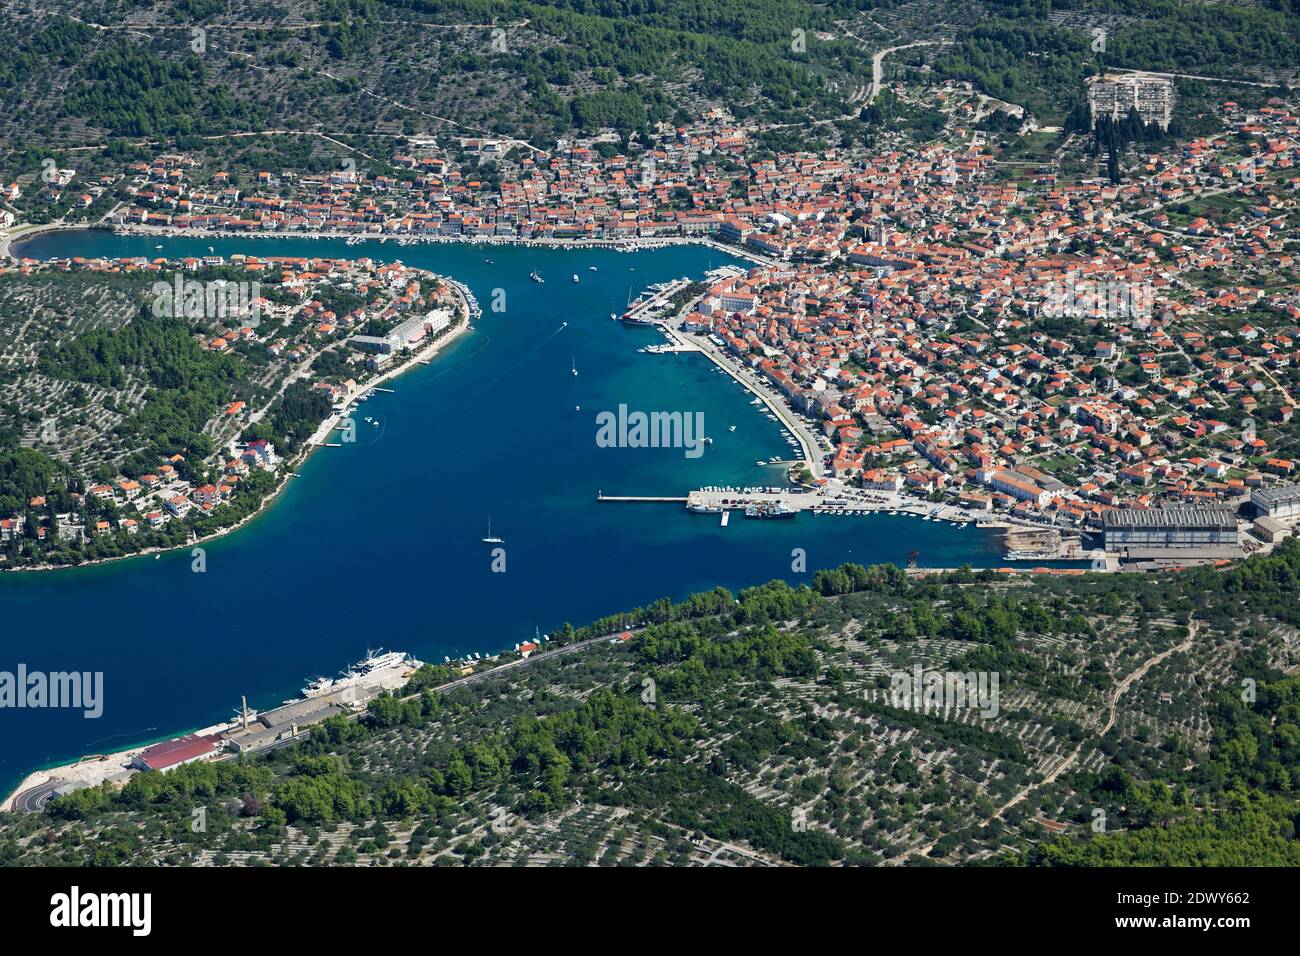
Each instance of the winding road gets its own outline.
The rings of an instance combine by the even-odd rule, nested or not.
[[[922,40],[883,49],[874,54],[872,63],[873,69],[873,78],[869,94],[866,100],[868,104],[872,103],[879,93],[883,76],[883,62],[885,57],[894,52],[915,47],[929,45],[942,45],[951,43],[951,40],[941,39],[939,40]]]

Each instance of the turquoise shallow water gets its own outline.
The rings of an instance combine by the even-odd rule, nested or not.
[[[0,575],[0,669],[104,671],[106,705],[97,721],[67,711],[0,710],[0,786],[7,787],[41,764],[136,743],[226,719],[243,693],[258,707],[295,695],[307,676],[335,672],[376,646],[405,650],[432,662],[467,651],[496,651],[550,629],[720,584],[732,589],[782,576],[796,582],[843,561],[903,563],[914,548],[927,566],[1002,565],[992,532],[900,517],[839,518],[804,515],[789,521],[760,522],[689,514],[677,505],[596,504],[595,494],[679,495],[704,484],[776,484],[781,476],[754,461],[788,453],[777,427],[749,404],[750,396],[699,355],[645,355],[636,349],[662,339],[654,330],[625,328],[607,317],[650,283],[703,272],[731,260],[713,250],[688,246],[641,252],[369,243],[352,247],[335,240],[161,239],[65,232],[37,238],[18,251],[32,257],[201,254],[211,245],[221,254],[367,256],[430,268],[469,284],[486,312],[474,328],[427,365],[388,384],[396,390],[363,404],[357,444],[316,452],[274,505],[244,529],[207,544],[207,573],[192,574],[188,551],[57,572]],[[701,412],[714,443],[694,461],[677,449],[611,449],[596,446],[596,413],[623,404],[634,410]],[[506,549],[506,573],[492,573],[490,546],[481,542],[489,516]],[[807,551],[808,574],[791,574],[791,550]],[[488,312],[494,289],[505,290],[506,312]],[[535,268],[547,283],[527,279]]]

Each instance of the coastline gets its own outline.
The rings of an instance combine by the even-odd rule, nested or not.
[[[185,229],[164,226],[88,224],[39,226],[26,235],[9,237],[12,242],[27,241],[52,232],[97,229],[122,235],[239,239],[346,239],[351,244],[395,241],[399,246],[431,244],[483,246],[519,246],[569,250],[591,248],[630,252],[689,245],[703,246],[763,266],[774,265],[776,261],[746,249],[726,245],[709,237],[679,236],[660,238],[572,239],[483,236],[428,236],[399,233],[367,233],[308,231]],[[785,462],[786,466],[803,465],[816,477],[821,477],[820,448],[815,437],[776,397],[760,388],[738,363],[732,361],[703,336],[687,332],[665,320],[653,325],[672,341],[691,346],[756,398],[775,415],[780,426],[794,436],[803,458]],[[191,547],[232,533],[262,514],[286,487],[294,472],[337,427],[343,413],[331,412],[294,458],[286,462],[285,476],[255,510],[235,524],[180,545],[150,548],[129,554],[91,560],[72,565],[41,565],[1,569],[14,573],[76,569]],[[443,347],[462,335],[479,312],[473,295],[464,284],[448,276],[441,276],[460,296],[466,312],[465,322],[451,326],[446,334],[401,364],[360,385],[349,394],[344,404],[351,404],[359,395],[410,370],[414,364],[427,364]],[[1008,529],[1018,527],[1041,530],[1041,524],[991,512],[980,515],[981,526]],[[888,505],[864,510],[886,512]]]
[[[77,777],[68,778],[57,776],[56,772],[68,773],[79,767],[89,767],[95,764],[112,763],[117,772],[125,772],[120,765],[154,744],[190,733],[202,736],[218,732],[231,726],[231,721],[207,727],[167,734],[155,739],[138,743],[122,750],[102,754],[84,755],[73,761],[56,764],[28,773],[0,802],[0,812],[17,812],[17,799],[31,790],[55,783],[66,783]]]
[[[48,233],[68,231],[111,230],[111,228],[98,223],[77,223],[71,224],[57,223],[47,224],[18,224],[11,231],[0,234],[0,261],[7,259],[18,259],[9,252],[14,244],[26,242]]]
[[[304,232],[196,230],[151,226],[106,226],[98,224],[51,224],[33,227],[25,233],[22,226],[0,239],[0,259],[20,259],[12,253],[12,246],[52,232],[100,229],[122,235],[153,235],[179,238],[338,239],[385,242],[395,238],[399,245],[428,244],[516,245],[566,249],[601,248],[630,252],[681,245],[700,245],[765,266],[772,261],[755,253],[728,247],[711,239],[698,237],[675,237],[671,239],[567,240],[543,238],[410,236],[392,233],[361,235],[328,231]],[[178,545],[150,547],[127,554],[89,560],[73,564],[44,564],[0,568],[0,572],[17,574],[74,570],[195,547],[235,532],[263,514],[287,486],[294,473],[337,427],[343,413],[330,413],[295,456],[284,462],[283,476],[274,489],[258,503],[257,508],[236,523]],[[469,287],[449,276],[441,276],[460,298],[465,314],[465,321],[452,325],[447,332],[399,365],[356,387],[342,404],[349,405],[360,395],[411,370],[416,365],[428,363],[445,346],[470,329],[470,323],[481,312]],[[734,376],[726,364],[713,360]]]
[[[547,237],[473,236],[435,236],[393,232],[361,233],[324,230],[263,230],[185,229],[167,226],[90,224],[54,225],[36,227],[29,233],[15,234],[0,241],[0,258],[16,258],[11,247],[52,231],[100,229],[121,235],[181,238],[260,239],[329,239],[350,241],[353,245],[364,242],[393,243],[399,246],[432,244],[439,245],[512,246],[558,249],[608,249],[620,252],[632,252],[686,245],[698,245],[763,266],[777,265],[777,261],[752,250],[726,244],[707,236],[637,237],[614,239],[568,239]]]
[[[74,570],[195,547],[203,543],[220,538],[241,529],[267,511],[288,485],[296,471],[324,441],[315,440],[318,435],[326,436],[336,428],[341,417],[340,413],[331,413],[321,424],[316,432],[293,457],[284,461],[282,474],[274,489],[260,500],[258,507],[234,524],[192,539],[181,545],[151,547],[126,554],[63,565],[45,564],[0,569],[7,573],[17,574]],[[348,394],[346,404],[351,404],[357,396],[432,360],[441,350],[470,329],[470,323],[477,309],[473,296],[461,283],[443,277],[459,297],[465,310],[465,320],[451,325],[447,331],[418,352],[413,353],[403,362],[358,386]]]
[[[667,336],[675,342],[691,345],[755,397],[776,416],[782,427],[790,432],[799,442],[803,456],[802,465],[807,468],[815,479],[823,469],[819,457],[819,450],[814,439],[807,434],[804,425],[795,418],[781,402],[766,392],[739,367],[724,356],[704,337],[690,334],[665,323],[661,328]]]
[[[471,329],[472,323],[472,310],[468,310],[468,305],[466,321],[459,321],[447,329],[443,336],[436,342],[427,343],[426,348],[431,348],[430,354],[441,354],[442,345],[456,341],[458,336]],[[412,362],[419,362],[424,358],[423,354],[408,356],[406,360],[390,369],[384,370],[382,375],[377,374],[376,379],[363,387],[358,387],[359,392],[394,378],[410,370]],[[51,767],[41,771],[36,771],[32,776],[44,773],[48,776],[57,776],[59,772],[59,767]],[[242,520],[240,523],[213,533],[210,537],[216,537],[225,534],[243,525]],[[269,500],[264,500],[256,512],[246,517],[244,522],[260,514],[263,507],[269,506]],[[136,554],[120,556],[116,558],[103,559],[105,562],[109,560],[125,560],[131,557],[140,556],[145,552],[137,552]],[[288,479],[284,479],[271,494],[271,498],[282,490]],[[307,447],[298,451],[304,458],[310,454],[311,449]],[[24,780],[24,785],[19,792],[23,789],[29,789],[32,785]],[[174,546],[171,548],[158,550],[179,550],[181,546]],[[178,726],[189,726],[182,721],[178,721]],[[295,455],[294,462],[302,461]],[[287,470],[294,471],[292,463]],[[606,323],[601,322],[601,326],[606,328]],[[447,279],[448,283],[452,284],[453,280]],[[457,284],[458,291],[462,287]],[[293,506],[291,501],[289,507]],[[144,746],[148,744],[140,744]]]
[[[140,741],[110,752],[88,754],[34,771],[23,778],[0,802],[0,812],[36,812],[30,800],[48,799],[48,793],[33,793],[64,785],[98,786],[111,782],[123,782],[140,770],[131,766],[133,758],[154,745],[189,735],[231,738],[241,733],[242,717],[237,713],[235,717],[201,728],[185,730]],[[274,713],[285,707],[294,707],[310,700],[336,704],[346,710],[367,702],[380,693],[404,690],[409,678],[425,663],[405,654],[405,659],[361,673],[351,672],[327,691],[310,695],[304,690],[300,695],[263,710],[248,709],[247,717],[250,722],[259,719],[264,713]],[[280,741],[276,741],[244,751],[255,753],[276,748]],[[214,759],[233,759],[235,752],[223,752]],[[304,735],[295,728],[288,740],[299,740]]]

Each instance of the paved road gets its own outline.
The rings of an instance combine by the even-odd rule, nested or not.
[[[883,76],[883,60],[888,54],[902,50],[925,45],[943,45],[953,42],[949,40],[921,40],[886,48],[877,52],[873,57],[873,78],[869,94],[866,100],[868,104],[872,103],[879,93]]]
[[[42,811],[46,802],[50,799],[54,790],[60,785],[62,781],[51,781],[18,794],[14,799],[14,813],[33,813]]]
[[[785,406],[781,398],[761,387],[765,381],[756,374],[747,372],[733,362],[705,336],[686,333],[678,325],[666,326],[676,338],[694,345],[717,365],[763,402],[764,406],[776,416],[783,427],[793,435],[799,444],[804,465],[814,477],[821,476],[824,470],[821,460],[823,452],[810,430],[793,412]]]
[[[553,650],[539,651],[526,658],[522,658],[487,670],[478,672],[439,686],[433,689],[437,692],[441,693],[491,677],[497,676],[507,671],[544,660],[549,660],[590,648],[602,642],[607,642],[618,639],[616,635],[605,635],[572,644],[560,646]],[[627,631],[634,635],[645,628],[634,628]],[[402,698],[406,700],[415,699],[416,693]]]

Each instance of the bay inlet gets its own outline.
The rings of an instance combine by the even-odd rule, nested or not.
[[[881,514],[859,517],[800,516],[792,521],[731,521],[688,513],[680,504],[598,505],[595,494],[680,497],[705,485],[783,484],[781,471],[755,462],[791,456],[780,432],[740,385],[697,352],[642,353],[637,350],[664,340],[655,329],[626,327],[608,318],[649,285],[739,262],[707,247],[683,246],[641,251],[369,242],[348,246],[343,240],[162,238],[81,232],[42,234],[13,251],[22,257],[183,256],[208,253],[398,259],[468,284],[485,310],[480,320],[432,361],[396,379],[362,408],[379,423],[349,445],[318,450],[266,511],[237,532],[207,543],[207,572],[192,573],[188,550],[76,569],[0,575],[0,669],[104,672],[103,715],[94,720],[69,710],[0,710],[0,789],[7,790],[30,770],[224,721],[245,694],[256,708],[293,696],[309,675],[335,672],[379,645],[435,662],[469,652],[495,652],[563,625],[721,585],[734,589],[780,577],[798,583],[842,561],[904,563],[915,550],[922,566],[1005,565],[994,531]],[[679,448],[603,447],[597,442],[598,414],[630,409],[700,414],[711,441],[697,458]],[[507,554],[504,573],[492,571],[492,546],[482,542],[489,519]],[[791,572],[793,548],[807,552],[807,573]]]

